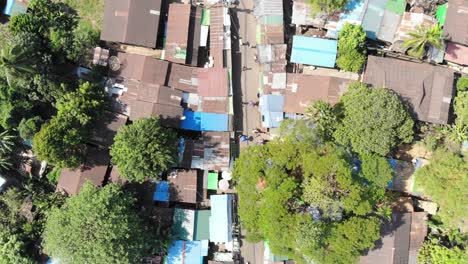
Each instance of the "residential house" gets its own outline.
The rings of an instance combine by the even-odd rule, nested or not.
[[[115,42],[123,43],[151,48],[155,48],[158,34],[161,8],[161,0],[106,0],[105,5],[103,23],[101,34],[101,40]]]
[[[291,63],[303,64],[317,66],[325,67],[334,68],[336,60],[337,52],[337,41],[335,40],[311,37],[299,36],[295,35],[297,36],[293,36],[293,40],[291,56]]]
[[[347,90],[350,80],[348,79],[326,76],[311,75],[288,73],[287,76],[288,85],[284,95],[285,99],[284,108],[284,112],[289,113],[305,113],[308,106],[319,100],[327,102],[333,105],[337,103],[341,95]]]
[[[181,122],[180,127],[182,129],[197,131],[229,131],[229,118],[228,114],[211,113],[203,112],[194,112],[190,110],[184,110],[181,118]]]
[[[448,39],[452,42],[467,46],[468,46],[468,2],[464,0],[449,0],[448,3],[447,13],[443,30],[443,33],[448,36]]]
[[[379,39],[380,40],[388,42],[393,43],[394,37],[403,15],[406,5],[406,1],[402,0],[368,0],[367,7],[363,18],[362,25],[365,32],[368,38],[375,40]]]
[[[207,171],[229,171],[230,165],[230,136],[228,132],[202,132],[202,139],[194,140],[187,139],[180,143],[180,166],[189,169],[199,169]]]
[[[91,142],[105,148],[109,148],[113,144],[115,135],[120,128],[126,124],[128,117],[124,115],[112,112],[106,111],[103,115],[93,126],[91,133]]]
[[[201,14],[202,12],[201,8],[193,6],[189,4],[171,3],[169,6],[169,11],[167,25],[166,39],[165,44],[164,59],[176,63],[185,64],[189,64],[194,66],[198,66],[198,49],[200,40],[201,22]]]
[[[107,172],[110,159],[107,149],[100,149],[93,147],[87,147],[86,154],[86,159],[84,163],[76,169],[70,169],[66,168],[62,170],[56,189],[69,195],[73,195],[78,194],[84,183],[87,181],[94,185],[98,187],[102,186]]]
[[[463,46],[463,45],[452,42],[447,42],[446,47],[444,59],[445,60],[449,62],[454,63],[459,65],[468,66],[468,46]]]
[[[129,79],[142,82],[144,83],[160,85],[165,85],[169,67],[169,62],[153,58],[148,56],[144,56],[136,54],[126,53],[118,53],[117,58],[118,64],[118,70],[111,72],[111,77],[121,80]]]
[[[208,256],[208,241],[187,241],[177,240],[172,242],[168,250],[168,255],[166,260],[168,264],[202,264],[204,260],[203,259]]]
[[[178,128],[180,125],[180,119],[183,115],[183,109],[181,104],[182,100],[182,91],[165,86],[139,82],[132,80],[125,80],[124,85],[127,90],[119,99],[126,113],[128,113],[130,120],[136,120],[149,117],[158,117],[161,121],[163,125]]]
[[[283,95],[277,95],[270,94],[266,95],[262,95],[259,101],[259,105],[261,116],[262,127],[267,128],[278,128],[281,122],[284,118],[284,102],[285,100]]]
[[[210,232],[209,241],[216,243],[227,243],[231,242],[233,238],[232,233],[233,225],[232,208],[233,196],[227,194],[223,195],[210,195],[211,207],[211,215],[209,219],[210,230],[216,230],[216,232]]]
[[[428,28],[432,27],[438,23],[437,19],[425,14],[421,13],[415,13],[405,12],[399,25],[394,38],[392,49],[400,52],[404,52],[407,50],[403,45],[404,41],[410,38],[409,33],[416,31],[419,27]]]
[[[224,60],[225,54],[224,50],[226,37],[225,32],[224,24],[225,18],[225,10],[222,3],[218,3],[210,6],[210,36],[209,43],[210,47],[209,52],[211,61],[210,66],[218,68],[222,68],[227,66]]]
[[[383,57],[369,56],[368,59],[363,81],[375,87],[384,87],[394,91],[410,106],[410,110],[414,117],[421,121],[439,124],[447,124],[449,121],[449,111],[451,102],[453,95],[454,76],[451,70],[443,67],[439,67],[428,64],[416,63]]]
[[[395,205],[391,218],[391,222],[383,221],[381,225],[381,237],[376,243],[375,248],[371,249],[360,257],[359,264],[372,264],[376,263],[383,264],[417,264],[417,257],[419,248],[421,247],[427,234],[427,212],[414,212],[413,206],[410,198],[401,198],[399,204]]]
[[[254,9],[254,14],[257,18],[257,44],[282,44],[285,42],[284,35],[283,2],[284,1],[279,0],[255,0]]]
[[[182,240],[193,241],[198,241],[207,240],[210,238],[210,234],[209,230],[213,230],[210,226],[209,221],[211,213],[210,210],[194,210],[175,208],[174,215],[174,219],[172,227],[172,235]]]
[[[202,68],[198,68],[185,65],[177,64],[172,64],[169,72],[168,83],[169,87],[183,91],[183,92],[197,94],[198,92],[198,71]]]
[[[287,62],[286,60],[287,44],[277,44],[273,45],[269,44],[260,44],[256,46],[257,50],[257,60],[261,67],[262,73],[262,78],[260,78],[262,85],[263,93],[267,94],[272,93],[282,92],[286,87],[286,66]]]
[[[190,203],[198,203],[202,201],[203,197],[203,186],[202,182],[203,178],[201,174],[203,172],[196,170],[173,170],[168,173],[169,191],[169,201],[175,202]]]

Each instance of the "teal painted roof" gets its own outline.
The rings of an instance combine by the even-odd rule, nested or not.
[[[211,215],[211,211],[209,210],[197,210],[195,213],[195,225],[194,236],[194,240],[209,240],[210,234],[209,223],[209,219]]]
[[[293,36],[293,42],[291,58],[291,62],[317,66],[327,67],[334,68],[336,59],[337,51],[337,41],[333,40],[311,37],[297,36]]]
[[[363,19],[362,26],[367,35],[368,38],[373,39],[377,39],[377,33],[379,32],[383,18],[386,4],[387,4],[387,0],[369,0],[368,7]]]
[[[226,243],[232,241],[232,210],[231,195],[210,195],[211,207],[211,215],[209,221],[210,237],[209,241],[216,243]]]

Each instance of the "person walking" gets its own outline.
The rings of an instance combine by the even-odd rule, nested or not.
[[[242,102],[243,105],[251,106],[252,107],[258,106],[258,102],[250,101],[246,102]]]

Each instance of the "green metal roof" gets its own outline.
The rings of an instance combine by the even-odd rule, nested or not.
[[[208,175],[208,182],[207,189],[210,190],[217,190],[218,184],[218,173],[216,172],[209,172]]]
[[[446,19],[448,3],[445,4],[440,6],[439,6],[436,11],[436,18],[441,26],[444,25]]]
[[[203,9],[202,16],[201,24],[205,26],[209,26],[210,24],[210,9],[205,9],[207,8]]]
[[[209,210],[197,210],[195,214],[195,225],[194,236],[194,240],[209,240],[210,235],[209,230],[209,219],[211,215],[211,211]]]
[[[406,7],[406,0],[388,0],[387,5],[386,3],[385,9],[393,12],[400,15],[403,15],[405,11]]]

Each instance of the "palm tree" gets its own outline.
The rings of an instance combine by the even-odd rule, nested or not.
[[[425,52],[426,47],[431,46],[435,47],[439,49],[443,48],[442,41],[444,39],[442,35],[442,31],[439,25],[437,24],[431,27],[425,28],[420,26],[414,31],[407,33],[411,37],[404,41],[403,46],[404,48],[408,48],[408,54],[418,58],[422,58]]]
[[[8,153],[12,151],[12,147],[14,146],[14,142],[15,136],[8,134],[8,131],[4,131],[0,133],[0,154],[4,154]]]
[[[6,79],[9,86],[11,86],[15,78],[23,76],[28,75],[34,72],[33,66],[29,52],[16,45],[7,45],[0,50],[0,72],[2,72]]]

